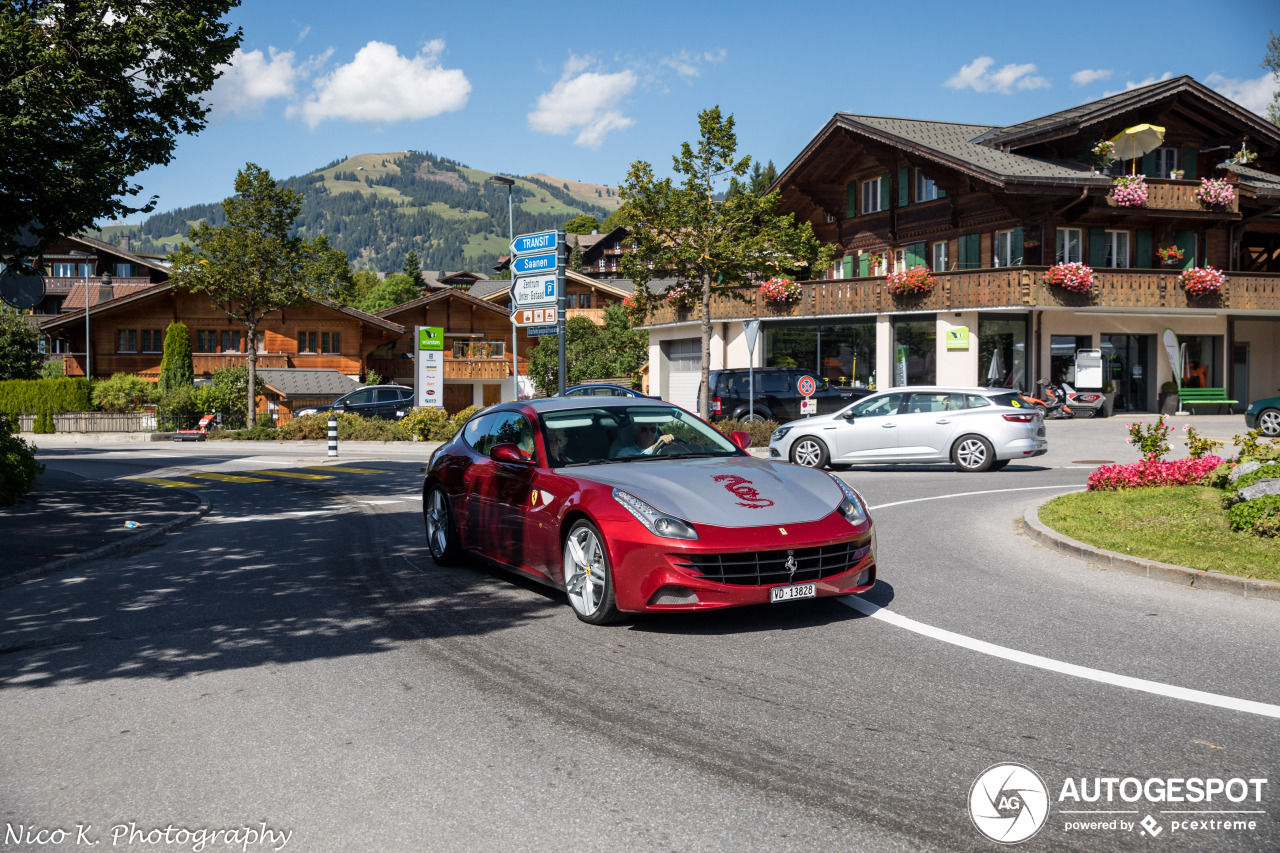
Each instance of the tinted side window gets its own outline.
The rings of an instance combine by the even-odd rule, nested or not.
[[[1017,408],[1026,408],[1027,406],[1023,401],[1021,395],[1014,392],[1002,392],[1000,393],[992,394],[989,398],[994,405],[1014,407]]]
[[[791,390],[791,377],[786,374],[765,374],[757,379],[761,392],[767,394],[788,394]]]
[[[472,418],[463,429],[463,441],[478,453],[487,455],[488,449],[486,442],[489,432],[489,427],[496,415],[490,414]]]
[[[971,395],[966,395],[966,408],[980,408],[989,406],[992,404],[986,398],[979,395],[969,394]]]
[[[496,444],[515,443],[531,459],[534,449],[532,428],[527,419],[519,412],[501,412],[495,414],[487,426],[488,445],[483,452],[489,453]]]
[[[881,397],[870,398],[853,406],[852,411],[857,417],[876,417],[897,414],[905,394],[901,393],[886,394]]]

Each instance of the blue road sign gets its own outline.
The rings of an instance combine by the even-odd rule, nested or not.
[[[532,326],[526,328],[526,334],[531,337],[555,336],[557,333],[557,327],[554,325],[544,325],[542,326]]]
[[[511,244],[512,254],[517,255],[553,251],[557,248],[557,231],[548,231],[532,234],[522,235],[515,238]]]
[[[553,252],[551,253],[522,256],[517,256],[513,261],[511,266],[513,275],[519,276],[542,272],[554,272],[557,267],[557,255]]]

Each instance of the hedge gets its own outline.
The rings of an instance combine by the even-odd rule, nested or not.
[[[14,419],[21,415],[58,414],[65,412],[91,411],[89,387],[88,380],[81,378],[64,378],[60,379],[12,380],[0,382],[0,413]]]

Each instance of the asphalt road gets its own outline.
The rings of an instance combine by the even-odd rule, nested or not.
[[[259,474],[255,482],[206,480],[212,513],[154,548],[58,573],[0,592],[0,850],[74,849],[195,850],[193,831],[268,829],[289,839],[219,835],[205,850],[389,851],[658,850],[992,850],[967,810],[971,786],[989,766],[1012,762],[1032,768],[1047,785],[1050,816],[1024,850],[1280,850],[1277,796],[1280,605],[1105,572],[1029,542],[1016,521],[1031,502],[1080,487],[1096,460],[1133,460],[1118,420],[1050,424],[1051,454],[997,473],[965,476],[947,467],[860,469],[843,475],[869,499],[878,528],[880,584],[859,602],[800,602],[690,617],[638,618],[611,629],[583,626],[556,593],[484,566],[442,570],[431,561],[421,530],[421,448],[362,449],[323,480]],[[251,475],[254,469],[316,474],[324,452],[258,446],[48,447],[45,464],[92,477]],[[1072,801],[1059,799],[1068,778],[1092,790],[1096,779],[1269,779],[1241,802]],[[1173,821],[1252,820],[1253,829],[1178,829]],[[62,843],[11,843],[13,832],[68,830]],[[1229,438],[1240,420],[1199,418],[1197,429]],[[1079,821],[1125,821],[1134,828],[1066,829]]]

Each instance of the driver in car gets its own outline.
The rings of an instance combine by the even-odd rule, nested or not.
[[[646,423],[633,424],[633,443],[618,450],[618,457],[625,457],[639,455],[653,455],[664,445],[669,444],[675,439],[671,433],[658,435],[658,429],[656,424]]]

